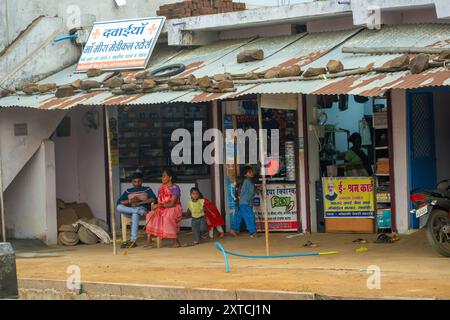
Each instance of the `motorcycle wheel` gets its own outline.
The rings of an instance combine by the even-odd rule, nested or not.
[[[446,257],[450,257],[450,243],[447,239],[447,235],[442,233],[441,229],[449,223],[449,213],[443,210],[436,209],[432,211],[427,224],[427,237],[430,243],[435,250],[440,254]]]

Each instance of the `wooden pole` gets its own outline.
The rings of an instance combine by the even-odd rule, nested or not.
[[[6,232],[5,217],[4,202],[3,183],[3,177],[1,151],[1,145],[0,148],[0,214],[1,218],[2,234],[2,241],[6,243]]]
[[[267,200],[267,188],[265,172],[265,156],[264,143],[263,126],[262,115],[261,100],[259,96],[258,101],[258,111],[259,133],[259,142],[260,156],[262,179],[262,207],[264,215],[265,225],[265,235],[266,251],[266,255],[269,256],[270,254],[270,250],[269,227],[268,219]]]
[[[422,53],[429,54],[441,54],[442,52],[449,51],[449,48],[440,48],[418,47],[376,47],[372,48],[364,47],[342,47],[342,53],[365,54],[418,54]]]
[[[105,122],[107,137],[107,142],[109,174],[109,190],[110,204],[111,226],[113,238],[113,251],[114,255],[117,255],[116,236],[115,213],[114,195],[113,191],[112,170],[111,147],[111,137],[109,121],[109,115],[108,108],[109,107],[105,106]]]

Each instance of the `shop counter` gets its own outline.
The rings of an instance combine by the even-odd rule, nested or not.
[[[322,180],[323,185],[325,221],[326,232],[347,233],[373,233],[375,225],[375,194],[374,179],[371,177],[337,177],[331,178],[329,177]]]

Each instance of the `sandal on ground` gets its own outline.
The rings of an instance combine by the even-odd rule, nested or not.
[[[385,234],[380,234],[375,241],[375,243],[392,243],[394,242],[392,238]]]
[[[120,246],[120,248],[125,249],[129,247],[131,247],[129,246],[133,243],[132,242],[131,240],[127,240],[129,241],[123,242]]]
[[[319,247],[319,245],[314,243],[310,241],[308,241],[302,246],[305,247]]]
[[[186,243],[188,244],[183,244],[179,246],[182,247],[184,247],[182,248],[195,246],[198,244],[192,243]],[[176,248],[175,246],[174,248]]]
[[[135,242],[130,242],[125,248],[127,249],[134,248],[138,247],[137,243]]]
[[[352,242],[354,243],[358,243],[365,244],[369,242],[368,240],[360,238],[357,239]]]

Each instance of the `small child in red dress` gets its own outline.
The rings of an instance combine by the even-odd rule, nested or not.
[[[223,227],[222,227],[225,223],[219,211],[215,205],[208,200],[204,198],[204,210],[209,232],[209,236],[212,240],[214,237],[214,229],[216,229],[219,233],[219,238],[225,237],[224,236],[224,232]]]
[[[191,192],[193,191],[198,192],[199,199],[203,200],[203,209],[207,226],[209,232],[209,236],[212,240],[214,237],[214,230],[216,229],[219,233],[219,238],[224,237],[224,231],[222,226],[226,224],[225,223],[219,211],[215,205],[210,201],[208,199],[204,198],[202,194],[198,188],[192,188]]]

